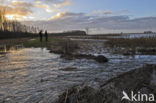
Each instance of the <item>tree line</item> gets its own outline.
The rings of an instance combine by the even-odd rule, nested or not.
[[[0,10],[0,39],[3,38],[15,37],[22,36],[20,37],[26,36],[30,36],[30,34],[33,35],[31,34],[35,34],[39,32],[39,28],[37,27],[31,26],[27,26],[23,24],[16,20],[8,20],[5,16],[5,10]]]

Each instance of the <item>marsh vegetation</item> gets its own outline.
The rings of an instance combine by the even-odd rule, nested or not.
[[[124,55],[128,55],[143,54],[151,55],[154,54],[152,55],[156,54],[156,40],[155,36],[154,38],[148,37],[150,38],[111,38],[107,39],[106,43],[105,44],[110,47],[113,48],[114,48],[114,52],[117,53],[123,53]]]

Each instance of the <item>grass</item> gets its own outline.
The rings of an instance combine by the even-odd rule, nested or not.
[[[75,50],[79,47],[78,46],[77,43],[76,43],[72,41],[67,38],[61,37],[49,37],[48,41],[47,43],[44,39],[42,40],[44,41],[40,42],[39,38],[35,38],[34,40],[30,40],[30,41],[24,43],[24,46],[27,47],[37,47],[35,48],[40,47],[45,47],[51,51],[52,52],[61,54],[65,53],[66,54],[70,54]]]
[[[40,42],[39,38],[35,38],[35,39],[30,40],[24,43],[24,46],[27,47],[37,47],[35,48],[40,47],[46,47],[47,46],[47,42],[43,41],[44,42]]]

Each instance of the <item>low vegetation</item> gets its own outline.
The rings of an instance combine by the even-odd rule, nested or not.
[[[74,42],[69,40],[69,39],[61,37],[49,37],[48,41],[47,43],[44,39],[41,43],[39,39],[40,38],[33,39],[35,40],[31,40],[29,41],[24,43],[24,46],[27,47],[47,47],[48,50],[49,48],[50,52],[61,54],[70,54],[75,51],[78,47],[77,43]]]
[[[126,47],[124,48],[131,47],[152,47],[150,48],[155,47],[156,47],[156,38],[152,38],[148,37],[150,38],[131,38],[133,39],[129,38],[109,38],[107,42],[105,43],[112,47]]]
[[[111,38],[107,39],[107,40],[105,44],[110,47],[113,48],[116,53],[123,53],[125,55],[131,55],[131,54],[133,55],[138,53],[139,54],[156,54],[156,38],[131,38],[133,39],[129,38]]]

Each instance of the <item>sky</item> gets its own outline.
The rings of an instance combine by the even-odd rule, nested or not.
[[[27,25],[30,25],[37,26],[42,29],[46,29],[50,32],[59,32],[71,30],[84,30],[88,27],[90,35],[91,34],[98,33],[107,33],[130,32],[141,32],[149,30],[155,31],[156,29],[156,8],[155,3],[156,5],[156,0],[0,0],[0,9],[6,10],[5,11],[6,15],[5,15],[8,19],[12,20],[16,19]]]

